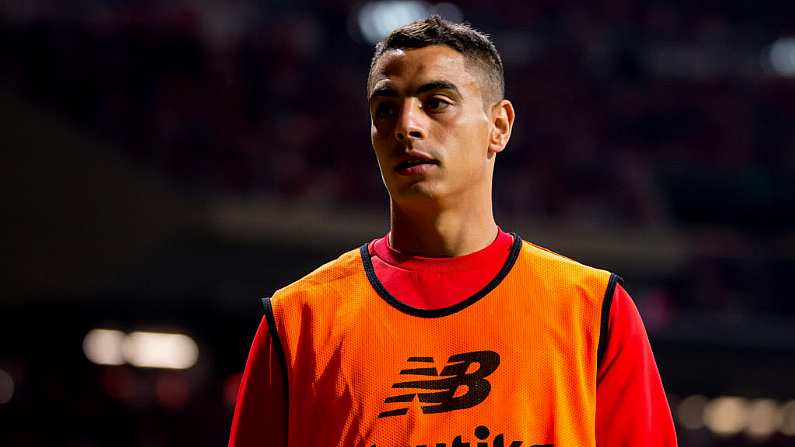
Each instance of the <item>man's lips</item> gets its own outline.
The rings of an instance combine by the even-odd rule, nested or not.
[[[399,175],[416,175],[425,173],[432,169],[440,163],[436,160],[428,158],[409,158],[398,163],[394,169]]]

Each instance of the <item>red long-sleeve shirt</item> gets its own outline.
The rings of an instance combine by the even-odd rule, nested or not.
[[[670,411],[650,345],[640,316],[632,300],[623,287],[618,285],[615,290],[609,313],[606,348],[598,366],[596,406],[596,445],[614,447],[670,447],[676,445],[676,437]],[[426,258],[402,255],[389,247],[386,237],[371,242],[369,246],[376,275],[389,292],[412,307],[428,309],[448,307],[478,291],[495,276],[507,258],[513,237],[501,230],[496,240],[485,249],[469,255],[453,258]],[[287,446],[287,421],[283,372],[273,346],[267,322],[263,319],[256,333],[240,387],[229,443],[229,447],[245,447],[262,446],[266,439],[269,445]]]

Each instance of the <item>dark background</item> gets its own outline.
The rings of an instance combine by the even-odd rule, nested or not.
[[[222,445],[226,442],[239,375],[261,314],[259,299],[339,254],[387,231],[387,199],[369,143],[369,127],[364,88],[372,47],[361,30],[396,19],[398,10],[356,1],[173,1],[82,0],[0,2],[0,193],[3,200],[2,291],[0,302],[0,446],[101,446]],[[568,256],[622,274],[647,326],[683,446],[795,446],[795,303],[789,283],[795,267],[795,40],[795,4],[790,2],[617,0],[588,2],[516,1],[431,4],[416,2],[397,7],[463,19],[491,35],[505,60],[508,95],[518,114],[513,140],[496,165],[495,212],[501,227]],[[83,338],[93,328],[179,332],[190,335],[199,346],[199,363],[186,371],[93,365],[83,353]],[[728,407],[720,396],[737,396]]]

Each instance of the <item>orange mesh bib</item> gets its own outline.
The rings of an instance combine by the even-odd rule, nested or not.
[[[421,310],[405,306],[387,292],[374,275],[366,247],[345,254],[275,294],[266,304],[266,314],[286,371],[289,419],[289,446],[442,447],[595,446],[595,408],[597,361],[604,314],[618,276],[580,264],[522,241],[517,237],[504,269],[482,291],[453,307],[439,310]]]

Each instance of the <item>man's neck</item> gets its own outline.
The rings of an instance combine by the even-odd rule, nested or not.
[[[392,202],[391,207],[391,229],[389,243],[392,248],[404,254],[428,257],[450,257],[466,255],[485,248],[497,238],[498,228],[494,220],[490,201],[483,203],[483,209],[474,209],[470,206],[459,209],[441,209],[430,207],[423,209],[405,209]]]

